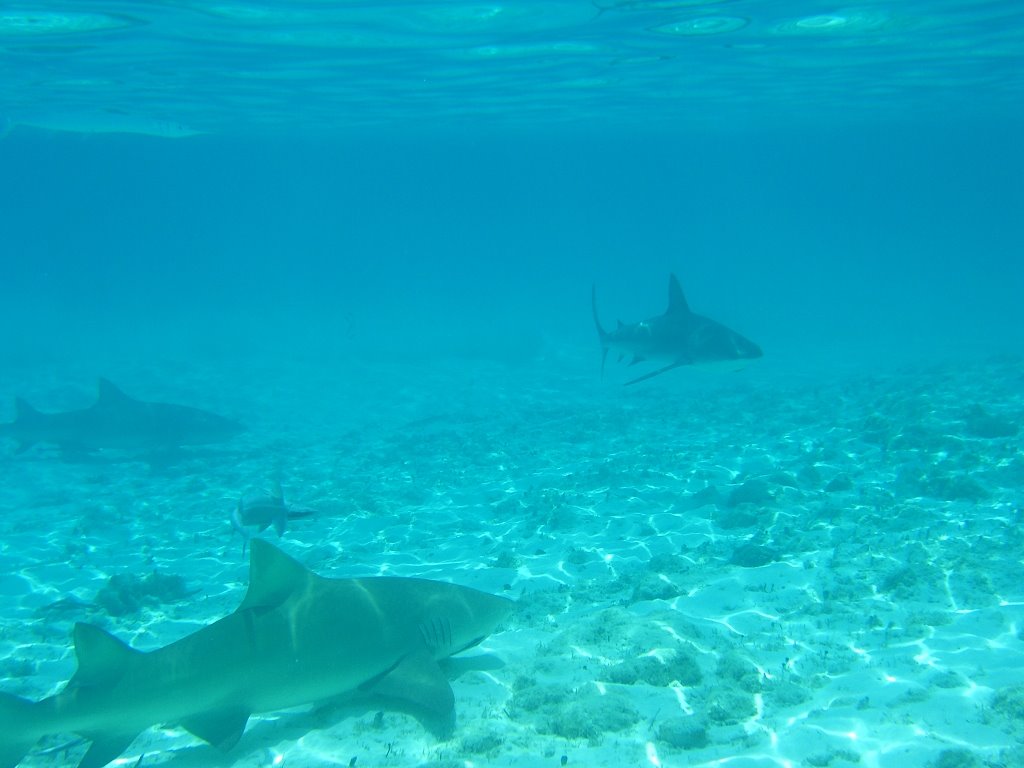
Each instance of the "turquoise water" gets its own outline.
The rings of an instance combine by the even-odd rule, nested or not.
[[[1024,8],[1014,3],[600,2],[536,3],[14,3],[0,9],[0,767],[78,765],[94,738],[93,764],[192,766],[678,766],[935,768],[1024,766],[1024,545],[1020,533],[1024,479]],[[251,577],[244,539],[262,536],[314,573],[336,579],[385,575],[448,581],[518,601],[515,611],[476,647],[420,677],[455,693],[455,727],[445,731],[402,698],[404,656],[447,655],[458,617],[413,597],[369,626],[344,610],[327,633],[361,684],[354,698],[283,710],[183,685],[188,714],[160,712],[120,733],[129,714],[168,706],[152,673],[113,679],[131,657],[74,626],[88,622],[145,652],[164,647],[237,611]],[[669,304],[669,274],[677,274],[690,309],[764,351],[673,337],[629,362]],[[84,666],[71,690],[114,691],[106,721],[79,729],[43,722],[32,702],[54,695]],[[344,644],[424,612],[402,648],[378,664]],[[228,647],[224,679],[263,680]],[[244,735],[222,755],[199,737],[239,731],[251,709]],[[246,603],[248,621],[291,609]],[[590,293],[610,351],[604,364]],[[669,364],[677,367],[631,386],[623,384]]]

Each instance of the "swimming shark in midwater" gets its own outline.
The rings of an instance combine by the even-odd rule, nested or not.
[[[619,323],[614,331],[605,331],[601,325],[596,304],[596,285],[592,289],[592,312],[602,347],[602,374],[609,349],[617,349],[621,357],[627,354],[632,355],[631,365],[647,360],[669,360],[667,365],[627,382],[627,385],[643,381],[680,366],[752,359],[761,357],[763,353],[758,345],[712,319],[693,313],[689,307],[677,277],[671,273],[669,283],[669,306],[664,314],[632,324]]]
[[[312,516],[316,514],[315,510],[286,503],[280,481],[275,481],[273,488],[267,493],[259,496],[251,497],[240,496],[237,505],[230,518],[232,528],[243,538],[242,554],[244,555],[247,546],[253,535],[248,529],[255,528],[257,533],[261,533],[272,525],[278,536],[282,536],[287,527],[288,520]]]
[[[344,694],[360,692],[399,700],[438,717],[454,717],[454,692],[437,662],[479,644],[507,618],[516,604],[509,599],[449,583],[415,578],[385,577],[329,579],[313,573],[269,543],[255,538],[251,547],[250,583],[244,600],[234,612],[177,641],[149,652],[140,652],[95,625],[78,623],[73,630],[78,669],[61,692],[37,702],[0,692],[0,768],[14,768],[40,737],[56,733],[78,733],[92,742],[77,768],[100,768],[121,755],[140,732],[156,724],[176,724],[222,750],[230,749],[241,737],[250,715],[329,700]]]
[[[105,449],[116,449],[133,451],[166,449],[189,445],[200,445],[225,441],[245,430],[238,422],[201,409],[181,405],[137,400],[128,396],[108,380],[100,378],[97,401],[90,408],[53,414],[42,413],[21,398],[16,399],[16,421],[0,425],[0,436],[16,440],[19,453],[38,443],[55,444],[66,450],[91,451]]]

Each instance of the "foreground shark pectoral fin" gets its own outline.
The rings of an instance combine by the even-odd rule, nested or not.
[[[227,751],[237,744],[244,732],[246,725],[251,713],[239,707],[211,711],[183,720],[180,725],[191,733],[223,751]]]
[[[454,694],[449,682],[429,651],[424,649],[407,655],[392,669],[378,678],[368,682],[364,691],[371,693],[408,702],[436,716],[447,717],[454,711]]]

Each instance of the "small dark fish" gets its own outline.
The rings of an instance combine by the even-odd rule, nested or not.
[[[231,527],[243,537],[243,555],[253,534],[248,529],[255,528],[257,533],[261,533],[272,525],[278,536],[282,536],[287,527],[288,520],[309,517],[315,514],[315,510],[286,503],[280,482],[278,480],[269,493],[247,500],[240,496],[236,509],[231,514]]]

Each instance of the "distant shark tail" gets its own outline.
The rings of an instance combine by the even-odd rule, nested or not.
[[[7,693],[0,693],[0,768],[14,768],[35,744],[40,735],[37,725],[39,719],[38,704]]]
[[[592,285],[592,310],[595,326],[597,330],[602,348],[602,353],[601,374],[603,374],[609,348],[608,341],[608,334],[603,328],[600,322],[597,308],[596,297],[596,285]]]

